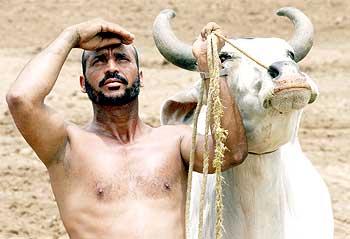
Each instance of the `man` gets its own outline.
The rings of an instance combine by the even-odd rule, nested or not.
[[[53,190],[65,228],[72,239],[135,238],[184,238],[184,219],[187,171],[191,146],[191,128],[184,126],[164,126],[153,128],[143,123],[138,114],[138,96],[140,83],[143,79],[143,75],[138,66],[137,52],[132,45],[134,36],[118,25],[98,19],[67,28],[53,42],[26,65],[8,92],[7,101],[12,115],[19,130],[48,169]],[[70,50],[75,47],[85,49],[82,60],[84,74],[80,78],[81,89],[87,93],[92,102],[94,114],[92,122],[82,128],[67,122],[44,103],[45,98],[54,86],[61,68]],[[221,80],[222,100],[225,107],[225,114],[222,120],[224,126],[229,132],[223,170],[242,162],[246,155],[247,149],[243,126],[237,107],[229,93],[225,79]],[[214,24],[209,24],[194,45],[193,51],[198,60],[200,71],[207,71],[205,37],[209,31],[219,28]],[[203,137],[199,136],[194,167],[199,173],[202,169]],[[213,154],[213,140],[210,140],[211,159]],[[210,166],[210,173],[215,170]]]

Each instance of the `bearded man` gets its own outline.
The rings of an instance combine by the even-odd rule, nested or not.
[[[132,45],[134,38],[132,34],[117,24],[98,19],[69,27],[62,32],[49,46],[36,56],[27,64],[11,87],[7,95],[7,100],[11,113],[20,132],[47,168],[53,190],[64,226],[71,239],[152,238],[185,239],[185,229],[184,222],[187,173],[191,147],[191,128],[183,125],[163,126],[156,128],[146,125],[138,116],[138,94],[143,75],[139,68],[137,52]],[[82,57],[83,74],[80,78],[81,89],[88,94],[93,106],[93,120],[84,127],[80,127],[64,120],[62,116],[45,104],[44,100],[53,88],[63,64],[72,48],[80,48],[85,50]],[[241,163],[248,153],[244,131],[238,109],[229,92],[225,77],[220,80],[221,88],[221,98],[226,111],[221,123],[229,132],[226,144],[228,148],[223,164],[223,170]],[[203,29],[202,34],[194,44],[193,51],[198,61],[199,71],[207,72],[206,51],[206,36],[211,30],[219,29],[217,25],[210,23]],[[203,165],[204,137],[199,135],[196,150],[194,169],[201,173]],[[214,139],[210,139],[210,166],[214,150]],[[215,172],[211,165],[208,172]]]

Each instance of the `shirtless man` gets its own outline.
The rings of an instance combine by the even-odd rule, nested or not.
[[[187,171],[191,146],[191,127],[178,125],[154,128],[143,123],[138,114],[138,100],[139,86],[144,77],[137,64],[137,52],[132,45],[134,36],[118,25],[99,19],[72,26],[64,30],[53,42],[26,65],[8,92],[7,101],[12,115],[19,130],[47,168],[49,173],[53,190],[65,228],[72,239],[161,238],[178,239],[185,237],[185,227],[184,223]],[[94,115],[92,121],[82,128],[66,121],[43,101],[53,88],[63,64],[72,48],[80,48],[86,50],[83,55],[83,74],[80,78],[81,90],[87,93],[92,102]],[[243,162],[247,152],[246,140],[240,116],[236,105],[229,93],[227,84],[223,77],[221,84],[223,105],[226,107],[222,125],[229,131],[227,145],[229,149],[226,153],[223,166],[224,170]],[[217,28],[216,24],[209,24],[192,48],[201,71],[206,71],[206,50],[205,35],[212,29]],[[202,169],[203,137],[199,135],[194,169],[200,173]],[[213,140],[210,140],[211,158],[213,153]],[[215,170],[210,166],[210,173]]]

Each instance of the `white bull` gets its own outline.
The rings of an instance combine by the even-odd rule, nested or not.
[[[278,11],[279,15],[286,16],[293,21],[296,29],[293,38],[287,42],[281,39],[273,38],[232,39],[232,41],[262,62],[270,66],[268,71],[241,55],[231,47],[226,44],[221,52],[224,67],[228,69],[227,80],[241,112],[247,136],[249,154],[244,163],[223,173],[225,183],[223,187],[224,199],[224,239],[333,239],[333,219],[330,198],[326,185],[302,151],[297,134],[303,107],[317,99],[318,89],[314,82],[305,74],[300,72],[296,63],[306,56],[312,46],[313,26],[307,17],[296,8],[283,8]],[[191,54],[191,46],[184,44],[177,39],[170,28],[169,19],[175,16],[172,10],[165,10],[158,15],[154,25],[154,36],[158,49],[169,61],[185,69],[195,70],[195,60]],[[171,97],[163,104],[161,112],[161,124],[191,124],[195,105],[198,95],[198,83],[195,86]],[[214,174],[208,177],[204,232],[206,238],[214,239],[215,217],[215,185]],[[202,174],[194,173],[191,207],[191,238],[197,238],[200,187]],[[199,130],[203,133],[204,117],[203,109],[199,121]]]

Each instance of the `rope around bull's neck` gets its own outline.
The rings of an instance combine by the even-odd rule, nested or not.
[[[207,101],[207,110],[205,130],[205,138],[203,168],[203,178],[201,187],[198,237],[199,239],[203,238],[203,227],[205,202],[207,175],[208,175],[209,157],[208,137],[209,133],[209,126],[211,119],[213,120],[212,128],[213,135],[215,139],[215,149],[213,163],[216,175],[216,201],[215,205],[216,209],[216,218],[215,229],[216,239],[222,239],[223,211],[222,188],[222,180],[221,169],[224,153],[226,149],[224,143],[227,137],[227,131],[221,127],[221,119],[223,115],[223,106],[220,97],[220,81],[219,83],[220,61],[217,46],[218,41],[217,36],[213,33],[208,36],[207,43],[208,44],[207,49],[208,65],[210,78],[209,88],[207,90],[208,94]],[[192,138],[192,145],[189,166],[187,191],[186,206],[186,235],[187,239],[190,239],[190,203],[191,197],[192,177],[194,161],[196,145],[197,127],[198,119],[203,100],[204,88],[204,81],[202,79],[199,99],[194,116]]]

